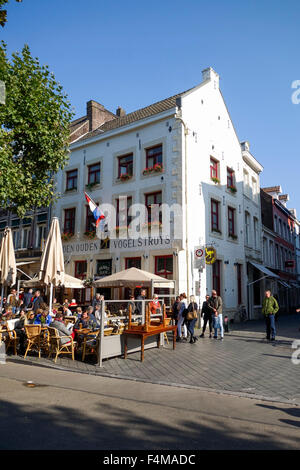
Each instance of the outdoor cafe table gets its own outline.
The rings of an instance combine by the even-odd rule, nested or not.
[[[157,335],[157,347],[160,348],[160,334],[165,332],[172,331],[173,333],[173,350],[175,349],[176,341],[176,333],[177,327],[176,325],[166,326],[161,325],[156,327],[149,327],[149,331],[144,331],[140,329],[132,329],[124,330],[123,334],[124,336],[124,359],[128,358],[127,357],[128,343],[128,336],[137,337],[141,340],[141,361],[144,362],[144,350],[145,342],[146,338]]]

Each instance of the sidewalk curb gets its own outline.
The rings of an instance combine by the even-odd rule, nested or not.
[[[249,393],[241,391],[234,391],[223,389],[217,389],[185,384],[176,383],[143,379],[129,376],[116,375],[98,371],[94,365],[96,371],[84,371],[73,368],[67,368],[54,364],[43,364],[21,358],[20,359],[14,358],[8,358],[6,362],[17,363],[21,363],[33,366],[53,369],[67,372],[101,377],[120,380],[125,380],[156,385],[172,387],[195,390],[202,392],[239,397],[240,398],[246,398],[255,400],[272,402],[276,403],[287,404],[295,406],[300,406],[300,399],[286,399],[279,397],[270,397],[253,393]]]

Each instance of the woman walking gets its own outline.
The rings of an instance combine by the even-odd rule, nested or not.
[[[183,330],[183,338],[186,342],[187,340],[187,328],[185,324],[184,324],[186,312],[187,312],[187,297],[185,293],[180,294],[180,306],[178,315],[177,332],[177,337],[176,341],[180,342],[182,341],[181,337],[182,333],[182,328]]]
[[[188,305],[187,312],[186,321],[187,319],[187,328],[190,334],[190,344],[191,344],[195,343],[198,339],[196,338],[194,334],[194,330],[197,319],[198,306],[196,302],[195,301],[195,297],[191,296],[190,300],[191,300],[190,304]]]

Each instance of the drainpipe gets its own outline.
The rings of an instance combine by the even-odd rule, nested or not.
[[[188,302],[190,297],[189,293],[190,289],[189,276],[189,261],[188,240],[188,201],[187,180],[187,142],[188,128],[186,124],[181,117],[179,117],[176,113],[175,118],[175,119],[179,120],[182,124],[184,128],[185,144],[185,151],[184,149],[185,155],[185,205],[186,227],[186,238],[185,242],[186,258],[186,266],[187,272],[186,270],[187,280],[187,294]]]

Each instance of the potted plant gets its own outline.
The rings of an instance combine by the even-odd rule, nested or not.
[[[216,232],[217,233],[222,234],[221,230],[216,228],[214,228],[213,227],[212,232]]]
[[[68,241],[73,237],[74,233],[70,232],[65,232],[61,234],[61,237],[62,241]]]
[[[229,237],[233,239],[233,240],[237,240],[238,236],[237,238],[237,235],[233,234],[229,234]]]
[[[90,190],[92,190],[95,185],[99,184],[99,182],[92,182],[94,183],[90,183],[86,184],[86,188]]]
[[[216,184],[220,184],[220,179],[216,177],[212,177],[211,180]]]
[[[233,186],[229,186],[228,188],[232,193],[236,193],[237,191],[237,190],[236,186],[232,185]]]
[[[124,173],[120,175],[119,178],[120,181],[126,181],[132,178],[132,175],[131,175],[127,173]]]
[[[153,173],[159,173],[163,172],[163,165],[159,163],[157,163],[152,167],[147,167],[143,170],[143,174],[145,175]]]
[[[87,238],[92,239],[94,239],[96,236],[96,232],[95,230],[92,230],[84,232],[84,234]]]

